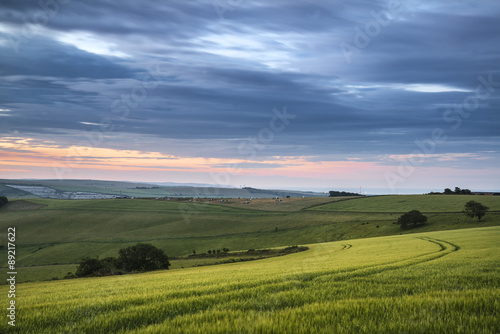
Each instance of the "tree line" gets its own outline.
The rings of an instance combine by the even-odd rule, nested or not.
[[[329,191],[329,197],[336,197],[353,196],[361,196],[361,194],[348,192],[342,191]]]
[[[471,195],[472,193],[470,189],[462,189],[459,187],[455,187],[454,191],[449,188],[445,188],[443,192],[432,192],[428,194],[436,195],[438,194],[453,195]]]

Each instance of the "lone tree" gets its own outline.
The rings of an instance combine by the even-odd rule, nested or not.
[[[464,210],[464,214],[469,217],[472,218],[477,217],[479,222],[480,221],[482,217],[486,214],[489,208],[478,202],[471,200],[465,204]]]
[[[401,225],[401,229],[407,229],[425,225],[427,221],[427,217],[417,210],[413,210],[404,214],[398,218],[397,224]]]
[[[160,249],[150,244],[138,243],[137,245],[122,249],[119,250],[119,256],[117,260],[117,266],[128,272],[131,271],[148,271],[160,269],[167,269],[170,265],[167,255]]]

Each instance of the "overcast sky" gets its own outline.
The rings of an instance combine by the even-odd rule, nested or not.
[[[339,0],[277,1],[224,0],[208,1],[154,1],[0,0],[0,178],[73,178],[169,182],[198,182],[224,185],[325,190],[383,188],[396,193],[414,189],[431,190],[457,187],[500,191],[500,4],[499,0],[429,1],[412,0],[370,1]]]

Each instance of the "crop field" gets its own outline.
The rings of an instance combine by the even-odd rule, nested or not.
[[[499,333],[500,326],[500,227],[488,227],[340,241],[307,245],[311,248],[304,252],[257,261],[120,276],[18,284],[16,329],[18,333],[270,333]],[[4,320],[0,325],[0,332],[7,332],[7,324]],[[7,286],[1,286],[1,294],[6,294]]]

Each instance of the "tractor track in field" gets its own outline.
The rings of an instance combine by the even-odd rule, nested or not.
[[[414,237],[420,240],[430,242],[439,246],[439,250],[422,254],[408,259],[387,262],[381,264],[369,265],[357,268],[353,268],[339,271],[326,272],[315,275],[313,273],[308,275],[314,276],[312,279],[320,278],[330,276],[332,276],[332,282],[341,282],[345,278],[346,279],[358,277],[364,277],[381,273],[386,271],[398,269],[436,260],[459,250],[460,246],[451,243],[447,241],[426,237]],[[344,244],[342,250],[349,250],[353,246],[349,244]]]
[[[367,277],[388,271],[395,270],[435,260],[459,250],[460,246],[451,243],[446,241],[425,237],[415,237],[415,238],[435,244],[439,246],[439,250],[422,254],[411,258],[355,268],[351,268],[343,270],[334,270],[326,272],[317,273],[305,271],[287,275],[278,279],[266,280],[243,285],[239,284],[232,286],[228,286],[205,293],[208,294],[216,294],[234,292],[234,290],[247,289],[258,286],[262,287],[266,286],[267,293],[278,293],[290,289],[297,288],[292,285],[288,286],[276,286],[284,282],[302,282],[315,281],[320,283],[333,284],[344,284],[345,280]],[[342,250],[346,250],[353,249],[351,244],[344,244]],[[169,296],[172,298],[178,298],[184,295],[185,292],[178,294],[173,294]]]

